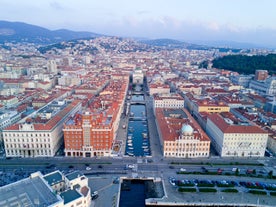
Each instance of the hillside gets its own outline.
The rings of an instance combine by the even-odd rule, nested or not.
[[[270,54],[265,56],[259,55],[254,56],[236,55],[232,55],[226,56],[213,60],[213,67],[216,68],[225,69],[241,73],[242,74],[254,74],[256,70],[260,69],[264,70],[268,70],[271,75],[276,73],[276,54]]]
[[[45,28],[33,25],[20,22],[16,22],[0,21],[0,44],[7,42],[25,42],[41,44],[51,44],[59,42],[73,39],[93,37],[99,36],[101,35],[97,34],[89,32],[77,32],[63,29],[57,30],[52,31]]]

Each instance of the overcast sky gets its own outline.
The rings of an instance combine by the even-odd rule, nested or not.
[[[79,31],[89,31],[102,34],[122,36],[144,37],[149,38],[171,38],[188,41],[195,40],[223,40],[254,43],[259,45],[272,46],[276,47],[276,0],[168,0],[0,0],[0,20],[18,21],[45,27],[52,30],[64,28]]]

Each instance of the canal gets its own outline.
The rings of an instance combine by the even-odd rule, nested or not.
[[[144,96],[142,95],[133,95],[131,98],[130,112],[127,132],[126,149],[125,154],[129,156],[149,156],[151,155],[149,138],[148,127],[146,111],[146,106],[144,100]]]

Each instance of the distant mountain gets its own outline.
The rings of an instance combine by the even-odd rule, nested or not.
[[[0,44],[6,42],[25,42],[43,44],[51,44],[63,41],[67,41],[67,40],[83,38],[95,37],[102,36],[100,35],[95,33],[87,32],[77,32],[64,29],[56,30],[49,30],[45,28],[33,25],[20,22],[19,22],[0,21]]]
[[[187,45],[188,44],[177,40],[169,39],[152,39],[154,40],[150,39],[152,40],[143,40],[139,41],[142,42],[142,43],[154,46],[165,47],[163,46],[167,47],[172,46],[170,47],[175,47]]]
[[[218,49],[219,51],[223,51],[226,52],[234,49],[227,47],[218,47],[210,46],[202,44],[197,44],[184,42],[179,40],[169,39],[155,39],[151,40],[140,40],[139,42],[149,45],[157,47],[160,47],[168,49],[181,49],[185,48],[186,49],[201,50]],[[240,51],[239,48],[236,52]]]
[[[212,46],[212,47],[225,48],[235,48],[244,49],[261,48],[267,48],[264,46],[258,45],[251,43],[244,42],[226,41],[206,41],[197,40],[193,41],[190,41],[196,44]]]

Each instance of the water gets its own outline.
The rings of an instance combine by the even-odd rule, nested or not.
[[[140,95],[133,95],[131,99],[131,101],[144,101],[144,96]]]
[[[130,115],[128,126],[128,132],[126,144],[126,155],[133,156],[150,156],[151,152],[150,151],[150,147],[148,129],[146,115],[146,110],[145,105],[133,104],[135,105],[131,105],[130,110]],[[141,95],[136,95],[136,100],[143,100],[143,96]]]
[[[145,205],[145,198],[146,200],[145,193],[145,186],[143,182],[134,181],[130,181],[126,183],[125,184],[121,189],[119,207],[133,207],[135,206],[140,207],[144,207]]]

